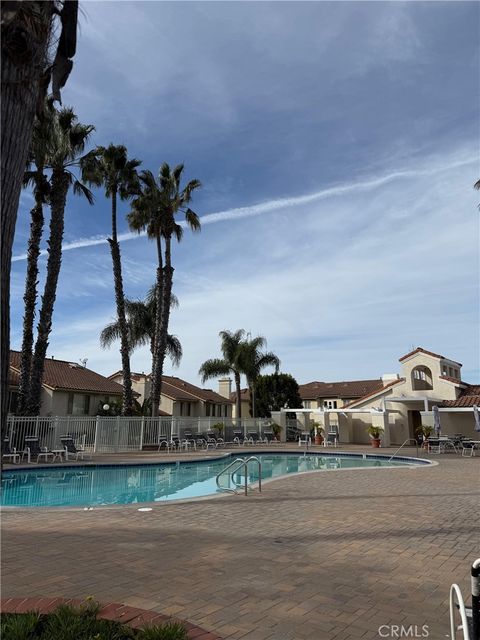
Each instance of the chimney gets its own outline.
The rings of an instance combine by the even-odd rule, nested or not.
[[[395,373],[389,373],[381,375],[381,379],[384,386],[385,386],[397,380],[399,380],[399,375]]]
[[[232,380],[229,378],[218,379],[218,394],[228,399],[230,399],[232,383]]]

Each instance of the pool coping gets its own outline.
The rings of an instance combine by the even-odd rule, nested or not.
[[[164,614],[119,603],[109,602],[102,605],[97,618],[118,622],[134,629],[138,629],[154,625],[158,625],[170,622],[179,622],[186,628],[188,639],[203,640],[223,640],[219,635],[187,621]],[[23,597],[4,597],[0,599],[0,613],[16,613],[21,614],[30,611],[37,611],[41,614],[49,614],[60,605],[70,605],[76,607],[86,604],[86,600],[72,599],[61,597]]]

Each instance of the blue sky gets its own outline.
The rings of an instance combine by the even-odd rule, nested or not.
[[[187,179],[198,177],[204,185],[192,204],[204,221],[200,235],[188,233],[174,251],[174,290],[181,304],[171,317],[171,331],[181,339],[185,356],[178,370],[166,363],[166,372],[198,384],[197,370],[204,360],[219,355],[219,330],[240,328],[264,336],[286,370],[300,381],[368,378],[399,370],[398,358],[417,345],[462,362],[464,380],[479,382],[479,315],[478,194],[471,188],[478,176],[479,6],[468,2],[125,2],[83,2],[76,64],[63,94],[64,103],[75,107],[81,121],[97,126],[92,144],[121,143],[155,173],[162,162],[185,162]],[[94,208],[73,196],[68,200],[64,252],[49,355],[74,361],[86,357],[89,367],[106,375],[120,368],[119,349],[101,350],[97,335],[115,314],[110,255],[105,238],[109,233],[109,205],[99,190]],[[124,216],[129,204],[121,204],[119,218],[126,294],[133,298],[143,297],[155,275],[155,248],[143,237],[130,238]],[[22,193],[14,250],[12,293],[12,347],[20,347],[22,302],[31,194]],[[140,349],[131,357],[133,370],[149,371],[149,351]]]

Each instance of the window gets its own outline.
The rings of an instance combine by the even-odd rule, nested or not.
[[[309,400],[304,400],[302,404],[305,409],[310,409],[311,407],[311,401]]]
[[[324,400],[324,408],[329,409],[336,409],[337,407],[337,401],[335,400]]]
[[[189,402],[181,402],[180,405],[180,414],[181,416],[185,416],[187,417],[191,415],[191,403]]]
[[[79,394],[69,393],[68,400],[67,415],[88,415],[90,407],[90,396],[86,394]]]
[[[228,405],[224,404],[226,405],[223,405],[224,411],[224,417],[227,417],[228,415]]]
[[[205,413],[206,417],[210,417],[211,415],[211,404],[207,402],[205,406]]]

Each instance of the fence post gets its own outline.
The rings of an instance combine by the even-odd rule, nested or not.
[[[54,419],[54,447],[51,448],[59,448],[59,444],[58,421],[58,416],[55,416]]]
[[[144,429],[144,417],[142,416],[141,420],[140,439],[140,444],[139,448],[141,452],[143,448]]]
[[[120,435],[120,416],[116,416],[115,428],[116,434],[114,449],[115,454],[116,453],[118,452]]]
[[[94,443],[93,448],[93,453],[96,453],[97,447],[97,441],[100,423],[100,418],[97,414],[96,418],[95,427]]]

